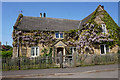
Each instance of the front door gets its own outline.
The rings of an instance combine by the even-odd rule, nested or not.
[[[58,54],[61,50],[63,56],[63,49],[64,48],[60,47],[58,48],[57,49],[57,56],[58,58]]]
[[[57,50],[57,62],[59,65],[59,57],[60,59],[59,53],[61,52],[63,56],[63,48],[62,47],[58,47]]]

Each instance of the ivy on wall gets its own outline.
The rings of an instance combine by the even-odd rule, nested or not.
[[[118,27],[118,26],[114,21],[105,10],[98,11],[99,6],[92,14],[91,18],[82,26],[85,27],[81,30],[78,31],[81,32],[77,34],[79,34],[78,42],[77,40],[77,46],[78,50],[82,53],[86,53],[88,51],[90,53],[94,53],[93,48],[92,48],[94,44],[108,44],[110,47],[111,49],[114,45],[119,44],[120,46],[120,36],[119,38],[120,31],[120,27]],[[103,34],[102,31],[101,24],[97,24],[95,20],[95,19],[98,15],[101,19],[101,22],[102,20],[105,24],[108,31],[108,34]]]
[[[53,35],[54,35],[53,32],[47,31],[39,31],[35,30],[33,31],[28,31],[30,32],[24,31],[17,31],[13,34],[15,34],[15,36],[13,36],[13,42],[14,40],[13,46],[17,46],[17,38],[20,37],[19,41],[20,43],[20,45],[26,46],[26,45],[30,47],[30,46],[34,46],[38,44],[39,43],[43,45],[44,46],[42,47],[47,46],[55,42],[57,39],[55,39]]]
[[[111,38],[114,39],[115,43],[113,44],[118,44],[120,47],[120,36],[119,38],[120,32],[120,28],[114,21],[108,13],[104,10],[104,15],[103,13],[104,17],[102,18],[101,19],[105,22],[106,26],[106,29],[107,27],[108,33],[109,33]]]
[[[72,46],[77,46],[77,48],[81,53],[85,53],[86,50],[90,52],[90,53],[94,53],[93,49],[92,48],[94,44],[108,44],[110,47],[111,48],[115,45],[117,44],[120,45],[120,28],[114,21],[110,16],[105,10],[99,11],[98,12],[98,7],[93,13],[91,18],[84,24],[82,29],[79,30],[79,29],[67,31],[64,31],[64,39],[62,41],[66,43],[67,45]],[[21,36],[20,41],[21,45],[26,46],[27,44],[30,48],[30,46],[34,46],[38,44],[39,43],[43,45],[44,46],[49,46],[53,45],[54,42],[59,41],[55,38],[54,37],[55,31],[40,31],[36,30],[32,31],[21,31],[17,30],[15,31],[14,29],[13,34],[13,46],[17,46],[17,37],[20,36]],[[100,16],[101,19],[105,24],[108,31],[108,34],[104,34],[100,33],[102,32],[101,24],[97,24],[95,21],[96,16],[99,16],[99,15],[103,15],[103,17]],[[16,27],[20,22],[20,18],[21,18],[24,16],[20,14],[19,18],[17,20]]]

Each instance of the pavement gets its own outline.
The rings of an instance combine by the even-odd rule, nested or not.
[[[25,70],[9,71],[3,71],[2,73],[2,77],[5,78],[118,78],[118,70],[119,72],[118,64],[112,64],[110,65],[103,65],[89,66],[83,67],[67,68],[59,68],[47,69],[43,69],[29,70]]]
[[[92,71],[88,72],[90,71],[86,72],[88,71],[84,72],[70,73],[59,73],[47,75],[38,75],[34,76],[36,75],[32,76],[27,76],[23,78],[118,78],[118,70],[113,69],[111,70],[107,70],[103,71],[105,70],[99,71],[94,70],[92,73]]]

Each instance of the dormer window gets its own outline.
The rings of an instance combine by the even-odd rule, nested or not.
[[[56,38],[63,38],[63,32],[56,32],[55,35]]]
[[[102,33],[107,33],[106,25],[104,24],[102,24]]]

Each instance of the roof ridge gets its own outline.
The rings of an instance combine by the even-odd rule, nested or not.
[[[76,21],[80,21],[82,20],[77,20],[67,19],[61,18],[57,18],[45,17],[38,17],[28,16],[24,16],[22,17],[26,17],[37,18],[44,18],[51,19],[64,20],[69,20]]]
[[[98,7],[90,14],[83,19],[82,20],[82,21],[89,17],[89,16],[93,15],[93,14],[100,6],[104,11],[104,7],[103,9],[102,5],[98,5]]]

